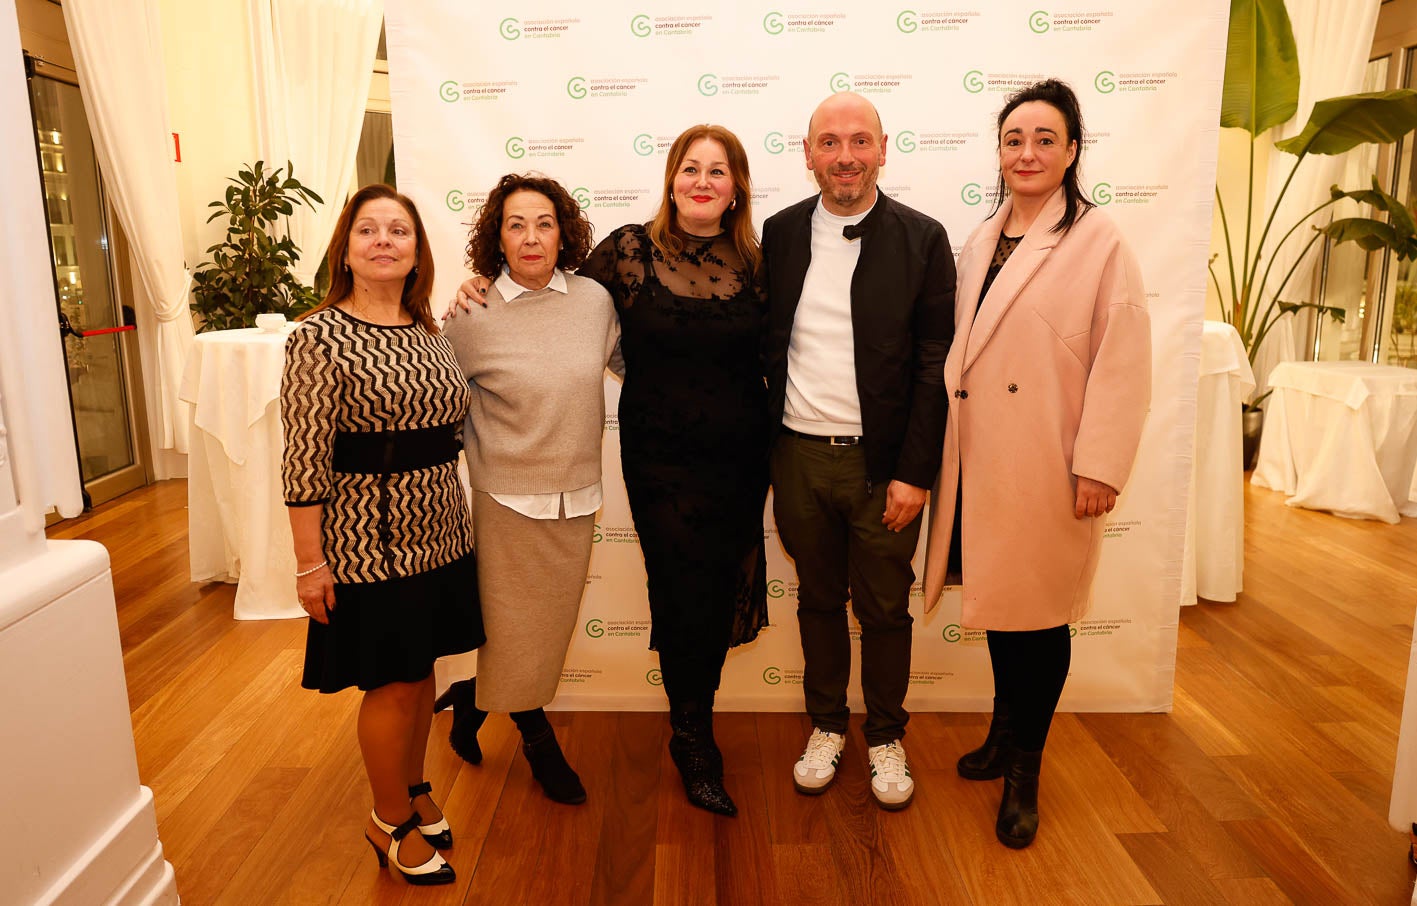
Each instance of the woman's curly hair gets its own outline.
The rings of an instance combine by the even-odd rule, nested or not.
[[[513,174],[502,176],[478,214],[472,226],[466,251],[466,261],[475,273],[493,280],[497,278],[505,261],[500,236],[505,200],[517,191],[533,191],[546,197],[554,207],[561,237],[561,246],[557,258],[557,268],[570,271],[580,267],[592,249],[593,227],[572,195],[556,180],[539,173]]]

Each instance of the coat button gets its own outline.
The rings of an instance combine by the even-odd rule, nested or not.
[[[954,391],[954,396],[959,399],[967,399],[968,393],[966,390],[958,389]]]
[[[1018,393],[1018,385],[1015,383],[1008,383],[1007,389],[1009,393]]]

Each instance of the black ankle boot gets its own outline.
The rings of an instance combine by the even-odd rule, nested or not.
[[[1027,848],[1033,841],[1037,832],[1039,821],[1037,801],[1042,750],[1028,752],[1011,747],[1007,751],[1008,765],[1004,773],[1004,788],[996,824],[996,837],[1006,846],[1016,849]]]
[[[957,763],[957,772],[963,778],[980,781],[996,779],[1004,775],[1005,763],[1005,753],[1012,741],[1008,704],[996,697],[994,701],[994,709],[987,735],[982,745],[960,757]]]
[[[696,706],[674,706],[671,711],[672,734],[669,743],[670,754],[681,776],[687,797],[692,805],[720,815],[734,817],[737,813],[736,807],[723,785],[723,767],[722,756],[713,738],[712,711]]]
[[[478,732],[488,713],[476,707],[475,677],[452,684],[434,703],[434,713],[438,713],[451,706],[455,709],[449,739],[451,747],[463,760],[474,765],[480,764],[484,757],[477,739]]]
[[[552,729],[548,724],[544,729],[528,734],[524,732],[522,750],[530,765],[533,777],[540,783],[546,796],[554,801],[565,804],[580,804],[586,801],[586,792],[577,774],[568,764]]]

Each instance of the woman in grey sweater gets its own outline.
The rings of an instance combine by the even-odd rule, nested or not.
[[[523,737],[523,751],[548,797],[560,802],[583,803],[586,791],[563,755],[542,707],[554,698],[579,609],[591,553],[594,515],[601,505],[601,438],[604,420],[603,374],[608,365],[619,374],[619,323],[610,295],[597,282],[565,273],[583,262],[590,249],[591,225],[567,190],[545,176],[508,174],[495,186],[471,231],[467,257],[478,272],[499,275],[488,292],[487,305],[445,324],[444,330],[473,395],[463,436],[472,490],[473,530],[479,563],[478,582],[487,641],[479,651],[477,677],[454,684],[436,703],[455,706],[454,748],[470,763],[481,761],[475,734],[487,711],[510,712]]]

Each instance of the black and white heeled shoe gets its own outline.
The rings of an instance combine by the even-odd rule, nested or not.
[[[445,850],[451,848],[453,842],[450,828],[445,815],[436,822],[431,824],[420,824],[418,830],[425,840],[437,850]],[[429,795],[431,799],[432,785],[426,780],[408,787],[408,793],[411,802],[421,795]]]
[[[410,884],[421,886],[440,885],[454,882],[456,878],[453,868],[436,851],[424,864],[409,868],[400,862],[398,855],[401,842],[410,833],[419,827],[420,817],[416,811],[403,823],[395,827],[384,822],[371,810],[371,818],[377,827],[391,837],[386,854],[376,841],[366,833],[366,839],[374,850],[381,867],[391,866]]]

